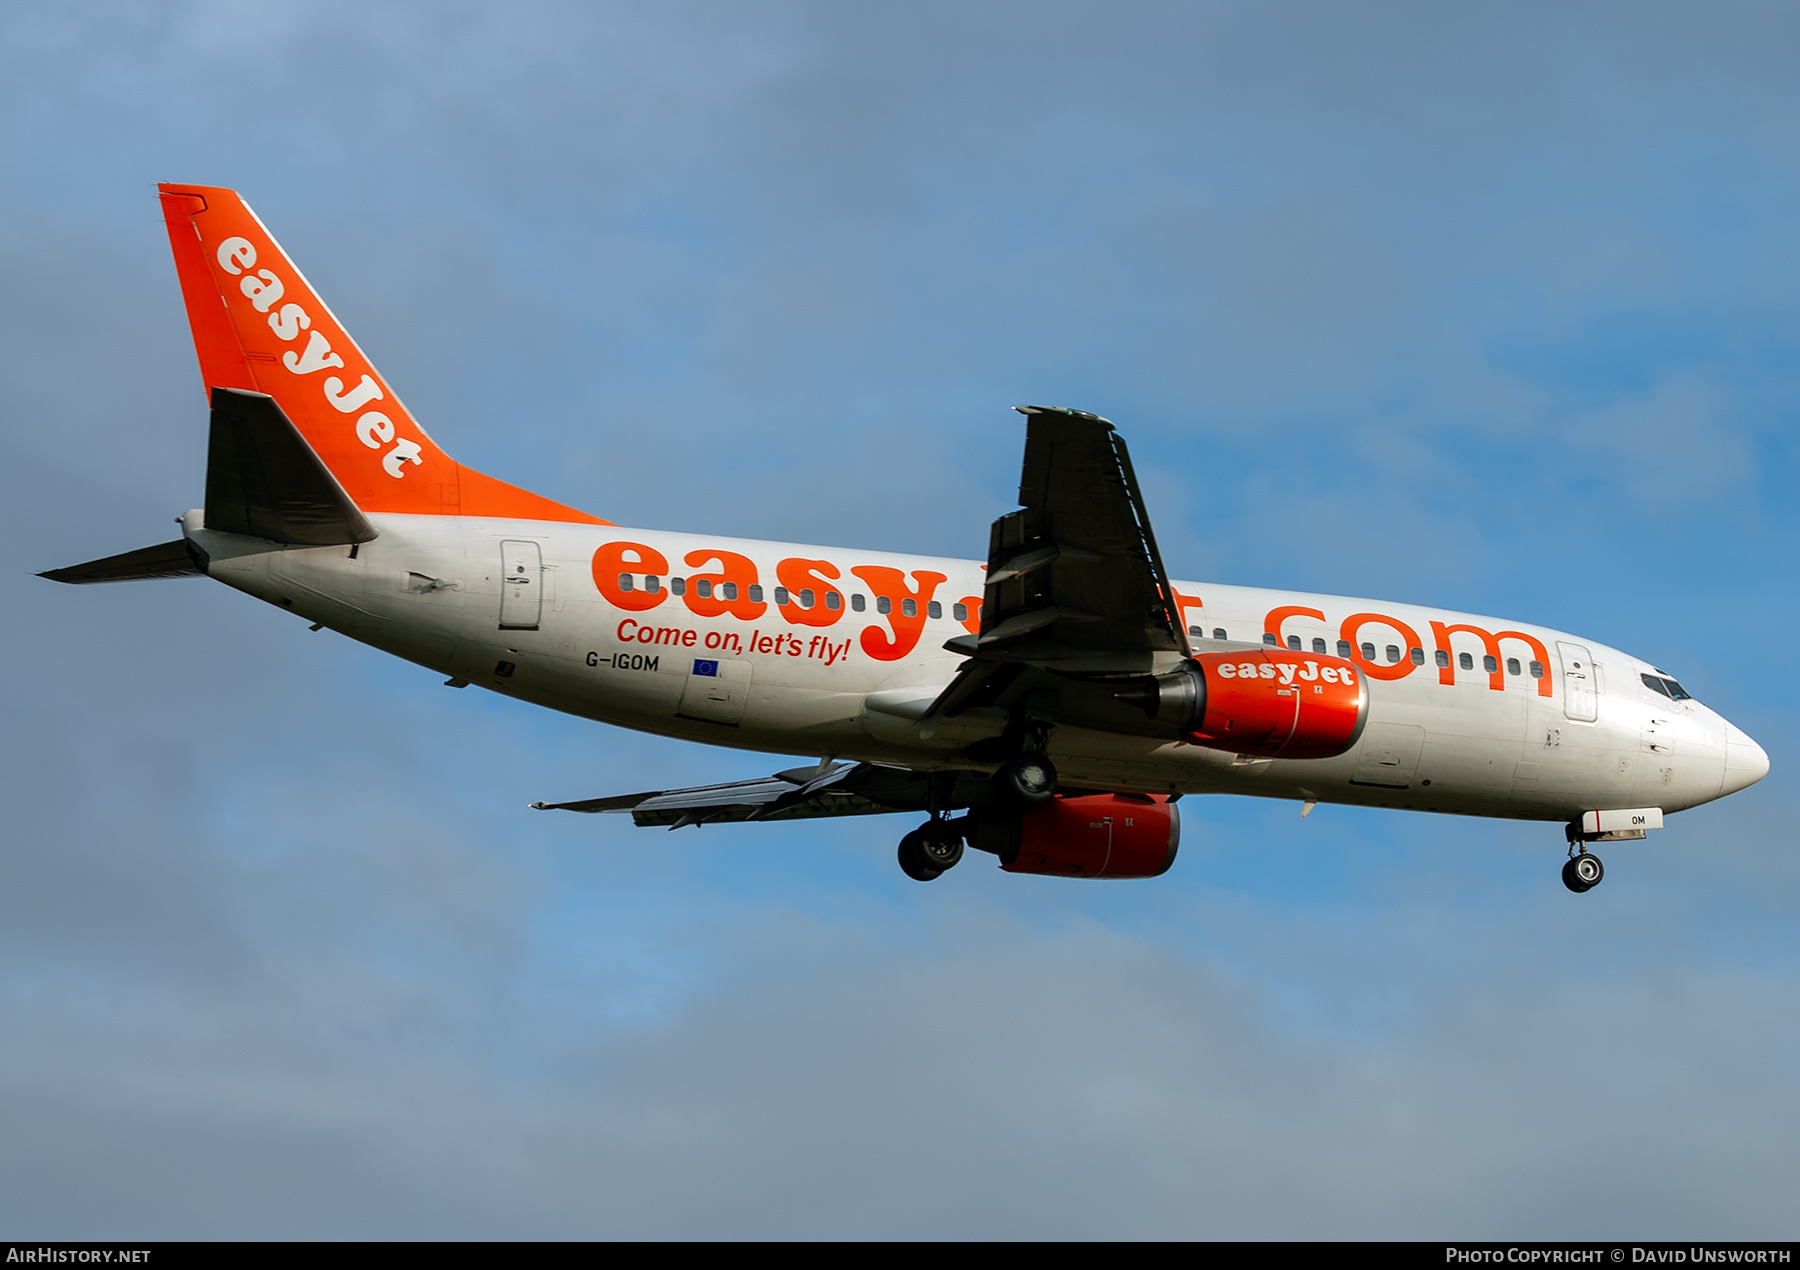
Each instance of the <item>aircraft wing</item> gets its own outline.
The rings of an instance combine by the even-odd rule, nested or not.
[[[921,772],[887,764],[825,762],[816,767],[795,768],[764,778],[704,786],[556,803],[540,802],[529,804],[535,809],[603,813],[630,813],[638,827],[666,826],[672,829],[710,823],[802,819],[964,807],[986,795],[989,781],[985,773],[968,771]]]
[[[665,825],[672,829],[708,823],[800,819],[927,809],[932,799],[931,776],[901,768],[869,763],[823,763],[817,767],[792,769],[764,778],[682,789],[656,791],[560,803],[533,802],[532,808],[593,813],[630,813],[639,827]],[[950,772],[948,783],[940,778],[941,797],[959,792],[949,787],[960,775]]]
[[[1023,662],[1112,662],[1121,654],[1187,653],[1188,647],[1173,589],[1159,553],[1126,446],[1109,421],[1087,412],[1045,407],[1016,407],[1029,421],[1017,511],[1004,515],[992,526],[980,632],[969,651],[981,659]]]
[[[1086,412],[1046,407],[1016,407],[1029,421],[1018,510],[999,518],[992,526],[980,633],[949,640],[945,647],[969,658],[923,718],[954,717],[975,706],[1013,706],[1029,698],[1037,717],[1126,733],[1159,735],[1164,729],[1148,724],[1141,711],[1112,699],[1120,679],[1158,672],[1191,652],[1174,589],[1160,555],[1125,443],[1108,420]]]

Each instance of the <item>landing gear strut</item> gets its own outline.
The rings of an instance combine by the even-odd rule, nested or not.
[[[909,877],[922,882],[933,880],[958,863],[963,856],[964,846],[961,834],[942,819],[934,819],[905,835],[899,843],[898,860],[901,868]]]
[[[1562,869],[1562,881],[1571,892],[1584,893],[1600,883],[1604,874],[1604,868],[1599,858],[1589,853],[1583,848],[1577,853],[1572,855]]]

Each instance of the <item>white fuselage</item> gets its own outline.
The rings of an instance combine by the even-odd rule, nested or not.
[[[964,659],[942,645],[975,629],[985,567],[977,562],[578,524],[449,516],[371,515],[380,537],[360,547],[292,547],[204,530],[200,513],[187,514],[186,535],[207,553],[213,578],[369,644],[472,684],[617,726],[755,751],[905,764],[909,767],[970,766],[959,752],[1004,724],[980,711],[921,724],[920,717]],[[1347,643],[1370,688],[1369,724],[1352,750],[1334,759],[1255,759],[1194,745],[1057,725],[1049,734],[1048,751],[1066,783],[1122,790],[1233,793],[1513,818],[1568,820],[1589,810],[1632,807],[1689,808],[1753,783],[1768,767],[1756,743],[1698,701],[1674,701],[1642,684],[1651,665],[1615,649],[1547,628],[1381,601],[1177,582],[1185,621],[1211,651],[1264,643],[1269,630],[1286,646],[1335,654]],[[734,612],[704,615],[720,602],[690,582],[724,552],[739,557]],[[858,569],[919,584],[915,615],[903,621],[898,597],[886,612]],[[614,599],[596,582],[596,556],[616,563],[623,542],[630,560],[665,560],[652,585],[641,562],[622,601],[611,565],[601,570]],[[810,574],[812,607],[801,609],[795,586],[780,609],[774,591],[799,562],[827,566]],[[672,593],[671,576],[683,576],[685,594]]]

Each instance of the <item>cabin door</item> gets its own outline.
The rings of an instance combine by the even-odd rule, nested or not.
[[[499,628],[505,630],[537,630],[540,623],[543,589],[541,552],[538,542],[509,540],[501,542],[502,568]]]
[[[1589,652],[1585,647],[1559,641],[1557,646],[1561,662],[1565,716],[1570,720],[1590,722],[1597,720],[1597,696],[1594,670]]]

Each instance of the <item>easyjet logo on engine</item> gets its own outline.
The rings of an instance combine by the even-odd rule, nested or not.
[[[1318,661],[1306,660],[1302,663],[1266,660],[1260,663],[1247,661],[1218,663],[1215,668],[1221,678],[1264,679],[1279,679],[1282,685],[1292,685],[1296,679],[1308,682],[1340,683],[1353,686],[1356,681],[1356,672],[1346,666],[1321,665]]]
[[[328,338],[313,327],[313,317],[297,302],[282,303],[288,288],[279,275],[269,268],[258,269],[256,246],[239,235],[222,241],[214,254],[221,269],[240,280],[239,288],[257,313],[265,315],[270,330],[282,341],[293,343],[307,332],[305,347],[287,350],[281,357],[281,364],[294,376],[308,376],[346,365],[342,357],[331,349]],[[328,376],[320,383],[325,401],[343,416],[355,415],[354,434],[363,446],[382,453],[381,466],[390,477],[403,478],[407,464],[422,465],[422,448],[416,441],[397,437],[395,425],[386,413],[363,408],[384,399],[384,390],[372,376],[364,372],[356,385],[346,388],[342,377]]]

